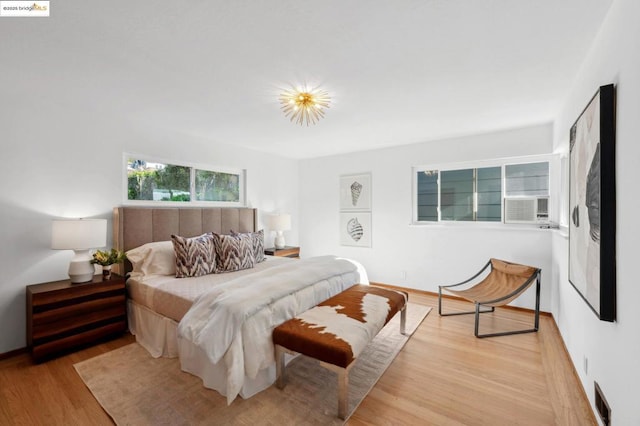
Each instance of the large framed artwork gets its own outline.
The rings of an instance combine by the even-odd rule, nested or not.
[[[616,259],[615,242],[616,236],[615,129],[615,90],[613,84],[600,87],[570,130],[569,241],[569,281],[598,317],[602,321],[616,321]]]

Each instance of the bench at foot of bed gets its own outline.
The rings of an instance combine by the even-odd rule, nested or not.
[[[405,334],[407,294],[401,292],[365,285],[355,285],[275,328],[273,334],[277,371],[277,387],[283,389],[286,383],[284,357],[285,353],[298,353],[319,360],[322,366],[338,373],[338,416],[342,419],[346,418],[348,403],[348,374],[353,362],[367,345],[399,310],[401,314],[400,333]]]

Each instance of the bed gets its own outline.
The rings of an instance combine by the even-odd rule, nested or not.
[[[194,237],[209,232],[220,234],[238,233],[257,234],[257,210],[252,208],[169,208],[124,206],[114,208],[113,219],[114,248],[132,253],[133,264],[127,260],[119,272],[127,274],[129,328],[136,339],[153,357],[179,357],[182,369],[201,378],[205,387],[219,391],[231,403],[237,395],[247,399],[275,382],[275,362],[271,332],[276,326],[357,283],[368,284],[364,269],[354,262],[327,256],[299,260],[270,256],[250,269],[185,278],[175,278],[175,268],[171,271],[172,254],[171,235]]]

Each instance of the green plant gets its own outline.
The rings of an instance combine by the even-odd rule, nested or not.
[[[114,264],[123,262],[127,257],[125,252],[117,250],[113,248],[109,251],[104,251],[98,250],[93,254],[93,258],[91,261],[92,264],[98,264],[102,266],[106,266]]]
[[[160,201],[167,201],[182,202],[186,202],[190,201],[190,194],[177,194],[175,195],[162,197]]]

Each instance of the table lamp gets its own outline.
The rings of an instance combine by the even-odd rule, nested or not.
[[[91,249],[102,247],[106,246],[106,235],[107,223],[106,219],[75,219],[61,220],[54,220],[52,224],[52,239],[51,248],[62,250],[74,250],[75,254],[70,262],[68,274],[72,283],[78,283],[91,281],[94,274],[95,268],[91,263],[92,257],[90,254]]]
[[[276,249],[281,249],[285,248],[285,241],[283,231],[291,229],[291,214],[277,214],[270,216],[269,224],[271,229],[276,232],[276,237],[274,243]]]

